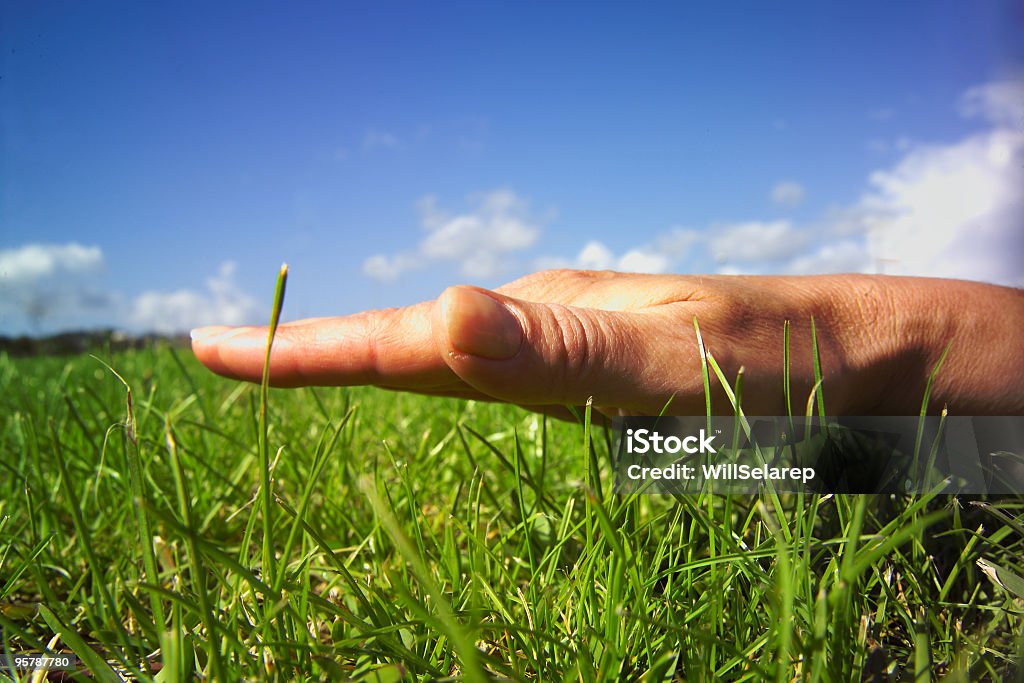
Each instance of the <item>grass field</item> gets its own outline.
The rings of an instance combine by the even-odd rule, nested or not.
[[[90,356],[0,360],[0,622],[6,651],[72,650],[92,671],[91,680],[141,679],[416,680],[654,681],[743,680],[965,680],[1014,678],[1024,630],[1024,510],[1019,499],[984,502],[925,496],[617,496],[611,493],[610,436],[603,428],[550,421],[512,407],[403,395],[368,389],[271,390],[264,424],[259,387],[216,378],[202,369],[186,349],[156,348],[101,356],[132,388],[130,413],[123,383]]]

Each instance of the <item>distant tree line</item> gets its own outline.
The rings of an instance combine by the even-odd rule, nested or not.
[[[117,330],[103,329],[105,330],[72,331],[41,337],[33,337],[25,335],[13,337],[0,335],[0,352],[5,352],[11,356],[62,355],[74,355],[97,349],[116,351],[146,348],[160,342],[176,346],[183,346],[189,343],[188,335],[161,335],[155,334],[131,335]]]

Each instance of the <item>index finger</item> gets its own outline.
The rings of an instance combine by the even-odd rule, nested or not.
[[[278,327],[272,349],[270,368],[270,384],[278,387],[317,386],[374,385],[388,388],[437,393],[462,393],[470,389],[445,363],[432,340],[430,317],[434,302],[430,301],[403,308],[367,311],[349,316],[309,319],[283,324]],[[268,331],[266,326],[245,327],[205,327],[193,331],[192,347],[197,358],[212,371],[223,376],[254,382],[261,382]]]

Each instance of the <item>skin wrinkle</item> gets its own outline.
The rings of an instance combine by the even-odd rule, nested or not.
[[[586,349],[579,373],[585,388],[589,383],[596,400],[619,407],[624,397],[611,392],[609,386],[629,387],[641,377],[637,364],[641,355],[647,355],[636,345],[636,341],[643,333],[638,330],[630,313],[626,313],[616,318],[616,327],[609,327],[609,318],[595,313],[594,309],[583,309],[579,318],[583,341]]]
[[[361,317],[355,327],[355,331],[347,335],[350,339],[354,338],[358,340],[356,348],[361,348],[362,355],[367,361],[364,368],[356,372],[348,371],[350,377],[358,384],[367,384],[377,386],[381,385],[381,378],[378,366],[377,349],[377,341],[365,319]],[[313,335],[315,340],[314,345],[318,352],[315,356],[317,362],[314,367],[306,366],[305,371],[312,376],[312,371],[321,371],[326,367],[331,367],[331,361],[338,353],[338,331],[332,328],[329,334],[323,337],[314,328]],[[376,325],[380,324],[379,319]]]
[[[621,323],[615,328],[609,327],[607,317],[593,314],[592,309],[584,309],[581,318],[581,326],[587,350],[582,378],[594,389],[595,400],[619,406],[623,397],[610,390],[608,386],[628,387],[640,376],[632,371],[635,357],[628,354],[629,343],[636,337],[635,327],[627,313],[616,319]]]
[[[612,356],[614,360],[600,365],[594,370],[605,374],[603,385],[627,387],[638,385],[650,388],[655,395],[663,394],[666,400],[676,389],[678,363],[673,367],[665,367],[666,357],[672,355],[671,351],[666,354],[666,349],[684,348],[676,343],[669,343],[659,348],[657,353],[650,354],[644,342],[647,338],[656,338],[663,341],[672,338],[675,334],[673,330],[666,334],[651,334],[653,330],[639,328],[633,316],[625,316],[616,321],[620,324],[614,329],[606,328],[606,319],[596,316],[595,325],[601,330],[595,334],[599,340],[605,340],[605,356]],[[624,397],[621,393],[608,396],[599,395],[594,397],[618,412],[630,413],[652,408],[654,402],[647,405],[637,403],[635,397],[623,402]],[[656,318],[656,322],[660,328],[661,320]],[[644,311],[649,315],[657,311]]]
[[[659,397],[656,414],[672,394],[678,395],[672,405],[693,404],[694,410],[703,409],[703,396],[698,400],[689,400],[690,395],[703,392],[703,381],[696,335],[692,323],[693,315],[697,316],[698,322],[705,318],[705,307],[707,303],[703,301],[671,303],[662,310],[664,318],[662,325],[668,327],[659,338],[671,340],[667,348],[654,355],[653,362],[647,362],[640,369],[643,382],[655,389],[654,393]],[[635,338],[638,345],[642,343],[639,333]],[[680,372],[680,367],[687,367],[686,372]],[[707,331],[702,326],[702,336]],[[705,345],[709,343],[705,334]],[[722,392],[722,401],[726,397]],[[684,364],[679,359],[686,359]],[[715,344],[716,348],[723,345]]]
[[[432,386],[458,386],[453,372],[446,367],[432,369],[423,365],[422,360],[414,357],[396,357],[394,349],[410,346],[410,337],[417,339],[422,335],[424,343],[431,348],[435,347],[431,326],[431,318],[436,304],[430,303],[430,311],[423,304],[407,309],[389,309],[389,315],[366,326],[366,333],[370,340],[367,351],[375,376],[375,384],[380,384],[385,377],[392,375],[419,377],[420,381]]]
[[[594,345],[600,344],[600,337],[595,333],[588,330],[588,325],[581,316],[574,311],[562,305],[556,305],[549,308],[552,323],[558,335],[561,351],[555,353],[555,358],[564,358],[568,360],[558,366],[562,377],[559,383],[563,388],[568,385],[567,379],[576,377],[582,386],[593,386],[592,382],[595,351]],[[569,398],[564,392],[560,392],[561,401],[565,401]],[[615,365],[612,358],[608,364]]]
[[[641,384],[650,387],[655,397],[654,402],[660,403],[657,412],[670,396],[684,388],[679,386],[678,368],[682,362],[673,362],[662,353],[648,353],[648,349],[643,345],[642,332],[635,329],[629,341],[630,364],[623,369],[623,375],[615,379],[626,384],[633,378],[641,378]],[[674,332],[658,339],[671,339],[670,347],[670,355],[674,356],[678,353],[678,360],[685,359],[687,365],[692,365],[693,354],[685,349],[678,338],[678,333]],[[670,367],[666,367],[667,361]]]
[[[364,347],[367,360],[366,364],[369,375],[369,383],[376,385],[382,384],[384,375],[381,365],[381,359],[380,346],[382,341],[379,334],[384,328],[384,321],[395,315],[394,311],[388,311],[388,315],[377,318],[371,318],[371,322],[364,326],[364,335],[360,342]]]
[[[608,349],[605,343],[607,339],[595,329],[597,326],[594,318],[585,308],[578,312],[565,306],[552,306],[551,311],[561,339],[562,346],[566,349],[569,362],[563,365],[566,377],[578,378],[582,386],[593,386],[596,361],[601,358],[606,359],[608,365],[614,367],[617,358],[609,357],[605,353]]]

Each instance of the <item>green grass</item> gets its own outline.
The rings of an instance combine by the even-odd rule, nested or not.
[[[824,496],[768,492],[749,496],[617,496],[611,492],[610,434],[594,425],[553,422],[512,407],[396,394],[366,388],[273,390],[263,402],[260,387],[216,378],[201,368],[187,350],[158,347],[101,357],[131,386],[131,399],[115,375],[93,357],[0,359],[0,622],[7,651],[55,649],[75,652],[100,681],[126,675],[172,681],[203,674],[215,680],[534,680],[539,681],[858,680],[888,673],[906,680],[1002,680],[1019,657],[1024,629],[1024,518],[1020,499],[983,502],[935,496]],[[807,402],[809,412],[828,404],[822,386]],[[742,397],[742,378],[732,378],[733,395]],[[721,374],[709,353],[706,376]]]

